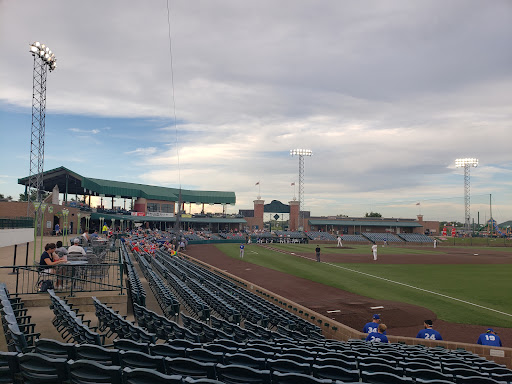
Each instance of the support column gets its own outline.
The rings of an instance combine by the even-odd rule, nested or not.
[[[299,226],[299,213],[300,205],[299,201],[295,200],[291,201],[289,201],[290,211],[290,217],[289,221],[290,231],[297,231]]]
[[[255,225],[258,225],[258,228],[263,229],[264,227],[264,217],[263,219],[264,211],[264,200],[258,199],[257,199],[253,201],[254,203],[254,213]]]

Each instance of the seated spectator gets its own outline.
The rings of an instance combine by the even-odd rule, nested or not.
[[[94,230],[94,231],[90,236],[91,239],[95,239],[99,237],[97,230]]]
[[[420,331],[419,332],[416,337],[417,338],[433,340],[443,340],[441,334],[437,331],[433,329],[433,324],[432,320],[425,320],[424,323],[424,329]]]
[[[56,246],[56,252],[58,256],[59,260],[63,260],[67,261],[68,251],[63,245],[62,241],[57,241]]]
[[[68,248],[68,252],[69,254],[74,253],[80,253],[85,256],[86,254],[84,248],[79,245],[80,241],[78,238],[75,238],[73,242],[75,244]]]
[[[386,335],[385,334],[387,327],[385,324],[379,324],[379,325],[376,332],[369,333],[367,337],[366,336],[366,341],[374,342],[389,343],[389,342]]]
[[[477,344],[484,345],[501,347],[502,345],[500,338],[495,331],[491,328],[488,328],[486,332],[481,334],[478,339]]]

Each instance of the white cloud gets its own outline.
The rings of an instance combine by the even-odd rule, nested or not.
[[[157,152],[157,148],[155,147],[148,147],[146,148],[136,148],[135,150],[131,151],[125,152],[125,154],[133,154],[137,155],[146,156],[151,155]]]
[[[368,211],[372,201],[393,202],[396,196],[413,201],[429,197],[454,198],[462,195],[461,171],[453,168],[454,159],[461,156],[479,157],[481,165],[472,172],[472,193],[499,192],[502,200],[510,199],[510,144],[512,137],[512,57],[508,38],[512,33],[512,16],[508,2],[450,1],[371,1],[365,4],[334,1],[300,1],[240,3],[227,0],[201,4],[200,11],[195,2],[171,3],[174,77],[177,126],[167,123],[174,118],[165,3],[144,4],[133,1],[92,2],[73,4],[57,0],[43,2],[0,2],[1,31],[9,31],[9,39],[2,38],[4,55],[0,57],[0,102],[30,109],[32,60],[25,49],[36,35],[45,41],[58,57],[58,68],[48,76],[48,114],[62,113],[127,118],[140,117],[167,122],[133,134],[138,144],[122,145],[120,163],[133,163],[135,177],[145,182],[170,185],[181,182],[197,189],[236,190],[240,207],[251,206],[255,196],[254,181],[261,180],[262,194],[287,201],[293,197],[289,184],[297,179],[297,160],[287,155],[290,148],[307,147],[315,153],[305,161],[306,207],[319,214],[351,209],[343,201],[353,201],[354,212]],[[102,122],[92,128],[69,128],[96,147],[102,144],[102,132],[112,136],[114,129]],[[462,210],[451,203],[445,212],[463,216]],[[127,134],[115,129],[116,138]],[[176,128],[178,135],[179,159],[176,148]]]

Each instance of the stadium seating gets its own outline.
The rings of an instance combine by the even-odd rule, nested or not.
[[[403,240],[399,237],[391,233],[363,233],[362,235],[365,237],[370,241],[374,243],[379,242],[398,243],[403,243],[404,240]]]
[[[307,232],[306,233],[307,237],[311,240],[332,241],[336,241],[336,237],[327,232],[311,231]]]
[[[397,235],[402,239],[407,242],[416,243],[430,243],[434,242],[432,238],[423,234],[402,233]]]

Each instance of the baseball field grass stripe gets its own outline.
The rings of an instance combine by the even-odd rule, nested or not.
[[[325,262],[325,264],[338,268],[346,270],[354,273],[358,273],[364,275],[377,279],[396,284],[421,291],[431,294],[437,295],[446,298],[466,304],[477,307],[511,317],[512,317],[512,314],[511,314],[491,308],[474,303],[447,295],[437,292],[418,287],[408,284],[396,281],[379,276],[370,274],[365,272],[359,271],[331,263]]]
[[[258,255],[252,254],[243,260],[252,263],[367,297],[380,300],[388,300],[422,306],[435,312],[439,318],[451,322],[501,327],[510,327],[512,310],[512,264],[384,264],[360,263],[338,264],[334,262],[324,263],[313,262],[315,244],[301,245],[267,244],[279,250],[274,251],[257,245],[250,244],[249,249],[258,249]],[[354,254],[354,250],[364,251],[363,257],[370,258],[369,246],[356,246],[349,250],[323,247],[326,252]],[[407,249],[388,247],[379,250],[379,254],[410,254]],[[236,248],[231,249],[231,244],[223,244],[215,246],[231,257],[238,256]],[[431,249],[416,249],[417,252],[429,252]],[[424,258],[421,253],[410,257]]]

